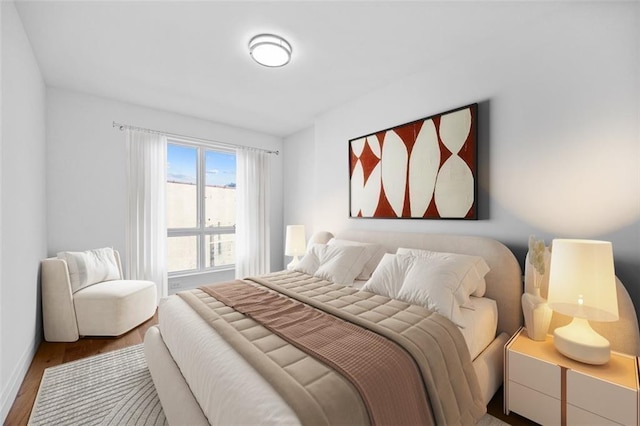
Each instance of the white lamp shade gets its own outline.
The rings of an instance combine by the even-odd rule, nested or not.
[[[609,241],[555,239],[552,245],[548,294],[548,305],[555,311],[573,317],[597,321],[618,321],[618,309],[612,245]]]
[[[285,255],[290,256],[300,256],[305,254],[306,248],[305,228],[304,225],[288,225],[286,229]]]

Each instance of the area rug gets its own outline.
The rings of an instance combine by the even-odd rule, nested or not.
[[[46,369],[43,376],[28,425],[124,425],[157,426],[168,425],[144,358],[143,344],[98,355]]]
[[[45,370],[28,425],[114,425],[159,426],[168,425],[145,361],[143,345],[140,344],[123,349],[110,352],[49,368]],[[487,413],[476,426],[501,426],[507,424]]]

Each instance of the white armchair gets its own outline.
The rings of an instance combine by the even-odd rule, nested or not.
[[[56,342],[74,342],[81,336],[120,336],[153,316],[157,307],[157,287],[153,281],[123,280],[120,257],[117,251],[109,249],[100,249],[106,250],[112,269],[108,275],[109,280],[96,282],[96,275],[91,276],[91,270],[87,273],[86,265],[78,265],[74,258],[49,258],[42,261],[42,292],[43,320],[45,340]],[[96,250],[91,252],[73,253],[80,256],[89,253],[96,259],[95,252],[97,252],[99,262],[103,252]],[[85,283],[78,286],[78,275]]]

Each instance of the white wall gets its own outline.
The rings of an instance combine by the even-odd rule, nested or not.
[[[1,94],[2,110],[1,151],[1,202],[2,206],[0,256],[2,266],[0,270],[0,385],[0,420],[4,420],[11,406],[41,339],[41,325],[39,279],[39,262],[46,254],[45,134],[45,85],[25,32],[12,2],[0,2],[2,50]]]
[[[125,133],[111,127],[113,121],[153,129],[234,144],[251,146],[273,150],[282,150],[282,139],[272,136],[162,111],[55,88],[47,88],[47,146],[48,248],[49,256],[64,250],[83,250],[105,246],[112,246],[123,253],[125,249],[125,218],[126,212]],[[272,160],[271,230],[273,237],[271,247],[271,264],[273,270],[281,269],[283,263],[282,222],[283,189],[282,176],[282,157],[273,155]],[[233,278],[232,272],[170,279],[170,286],[177,281],[184,289],[200,284]]]
[[[313,217],[309,212],[309,206],[314,204],[313,196],[316,182],[312,179],[315,167],[314,154],[314,128],[308,128],[288,137],[283,157],[284,167],[285,197],[287,201],[284,213],[284,226],[289,225],[305,225],[306,238],[310,238],[314,223]],[[287,258],[285,263],[289,262],[291,258]]]
[[[640,5],[636,3],[565,3],[529,27],[523,27],[500,39],[478,41],[472,50],[452,53],[449,59],[317,117],[314,128],[285,139],[286,161],[285,170],[295,170],[291,164],[314,158],[314,173],[299,173],[295,182],[285,179],[285,216],[312,222],[314,229],[338,231],[349,228],[484,235],[503,241],[523,260],[529,234],[549,240],[554,237],[580,237],[613,240],[618,275],[625,283],[636,305],[640,309],[640,135],[638,118],[640,111],[640,59],[638,45],[640,38]],[[474,102],[479,102],[479,221],[348,219],[348,140]],[[289,195],[299,194],[302,187],[313,193],[301,200]]]

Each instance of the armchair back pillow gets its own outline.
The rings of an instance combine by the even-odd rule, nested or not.
[[[57,257],[66,261],[69,272],[72,292],[74,293],[81,289],[100,282],[120,279],[120,273],[113,249],[109,247],[105,248],[91,250],[80,252],[61,252],[57,253]]]

